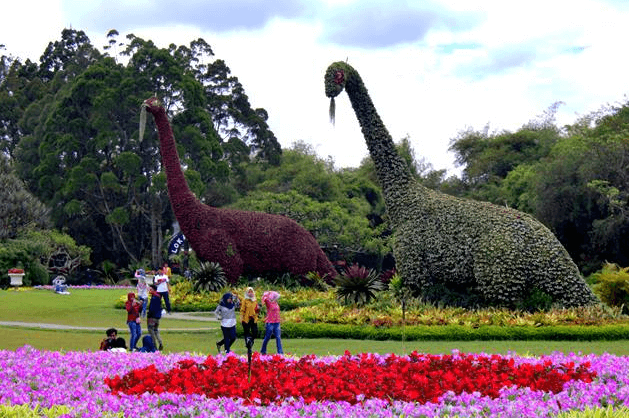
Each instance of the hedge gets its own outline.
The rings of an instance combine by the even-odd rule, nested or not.
[[[282,335],[286,338],[329,338],[371,340],[390,340],[427,341],[445,340],[460,341],[487,340],[541,340],[574,341],[617,340],[629,339],[629,325],[610,325],[596,326],[564,325],[537,327],[517,327],[483,326],[476,328],[454,325],[432,326],[415,326],[384,328],[378,328],[371,326],[363,326],[317,323],[287,323],[282,323]]]

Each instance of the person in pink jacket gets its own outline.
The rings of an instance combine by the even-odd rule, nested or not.
[[[282,343],[281,344],[280,310],[278,302],[280,294],[274,291],[266,291],[260,300],[265,304],[267,311],[265,323],[266,321],[265,335],[260,352],[262,354],[266,354],[268,342],[273,334],[276,339],[277,353],[279,354],[283,354]]]

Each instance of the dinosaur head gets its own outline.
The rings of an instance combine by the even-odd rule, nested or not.
[[[146,112],[148,111],[155,115],[159,109],[163,109],[163,105],[161,101],[157,97],[153,97],[146,100],[142,103],[140,112],[139,133],[139,140],[142,142],[146,124]]]
[[[339,95],[343,90],[345,86],[348,69],[348,65],[342,62],[335,62],[329,66],[326,72],[324,80],[325,84],[325,92],[327,97],[333,98]]]
[[[151,97],[143,102],[142,105],[142,109],[145,109],[152,113],[153,113],[164,106],[161,100],[156,97]]]
[[[347,78],[352,68],[347,64],[343,62],[335,62],[328,67],[324,79],[326,96],[330,98],[330,103],[329,114],[330,120],[333,124],[335,120],[335,103],[334,98],[340,94],[346,86]]]

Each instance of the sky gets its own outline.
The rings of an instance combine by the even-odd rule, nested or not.
[[[331,125],[328,115],[329,100],[324,95],[323,75],[329,63],[346,60],[361,76],[382,119],[395,142],[409,137],[417,159],[455,175],[460,168],[455,166],[455,155],[448,150],[453,139],[466,130],[514,131],[544,113],[554,103],[561,102],[556,115],[558,125],[572,124],[579,118],[606,106],[624,104],[629,86],[629,54],[626,45],[629,33],[629,3],[625,0],[533,0],[515,2],[498,0],[141,0],[22,0],[3,5],[0,43],[6,46],[0,53],[37,61],[49,42],[59,40],[64,27],[85,31],[94,46],[103,52],[109,30],[117,29],[121,41],[130,33],[165,48],[168,44],[185,45],[201,37],[211,46],[216,59],[223,59],[243,86],[253,108],[267,109],[269,125],[284,149],[299,141],[308,142],[322,159],[332,158],[336,167],[356,167],[369,154],[357,121],[345,92],[336,99],[336,123]]]

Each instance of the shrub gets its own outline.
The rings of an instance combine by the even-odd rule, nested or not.
[[[629,267],[621,268],[616,264],[610,263],[606,263],[600,271],[592,275],[595,282],[593,290],[602,301],[608,305],[617,307],[622,306],[629,307]]]
[[[362,267],[356,264],[354,264],[349,267],[340,275],[335,280],[337,298],[347,303],[353,303],[359,306],[365,305],[376,298],[375,292],[383,290],[385,287],[379,278],[378,274],[375,270]]]
[[[553,302],[552,297],[545,292],[541,290],[536,287],[532,287],[526,295],[524,299],[516,303],[516,309],[519,310],[528,312],[545,311],[549,310],[552,306]]]
[[[192,275],[194,283],[194,290],[197,292],[202,291],[217,292],[224,288],[227,284],[227,278],[222,267],[216,262],[201,262],[198,268],[193,270]]]

